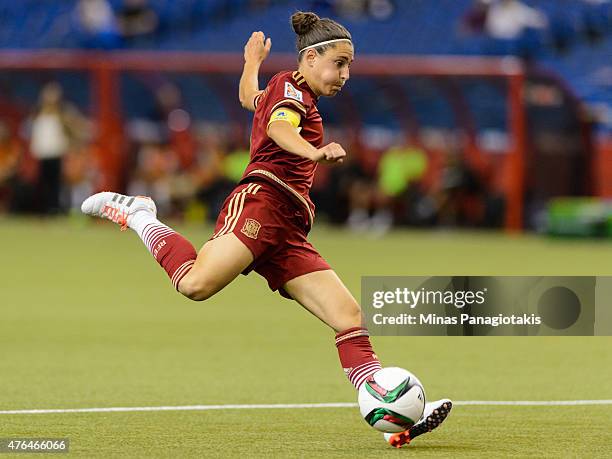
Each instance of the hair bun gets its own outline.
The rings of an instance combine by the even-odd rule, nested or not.
[[[310,12],[300,12],[302,11],[294,13],[291,17],[291,23],[294,30],[297,35],[302,35],[307,34],[320,19],[319,16],[314,13]]]

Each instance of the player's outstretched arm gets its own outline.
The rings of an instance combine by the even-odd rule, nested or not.
[[[239,99],[243,108],[251,111],[255,111],[255,97],[262,92],[259,88],[258,77],[259,68],[270,52],[271,46],[271,38],[266,38],[262,31],[258,31],[252,33],[244,48],[244,56],[245,62],[239,85]]]
[[[337,143],[330,143],[321,148],[317,149],[300,135],[291,123],[283,120],[276,120],[269,123],[267,131],[269,137],[281,148],[286,151],[312,160],[312,161],[330,163],[342,163],[346,153],[344,149]]]

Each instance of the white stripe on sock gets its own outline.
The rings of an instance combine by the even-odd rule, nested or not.
[[[188,261],[184,263],[176,270],[171,279],[171,281],[176,290],[177,287],[178,289],[178,285],[180,281],[184,276],[186,273],[190,271],[192,267],[195,262],[195,260],[188,260]]]
[[[143,234],[143,242],[150,248],[153,244],[153,240],[160,234],[164,231],[168,230],[173,231],[168,227],[159,223],[158,225],[153,225],[149,228],[147,228]]]
[[[373,369],[369,372],[363,375],[364,376],[355,381],[354,386],[358,389],[360,388],[363,383],[367,380],[367,378],[376,372],[381,369],[380,365],[379,367]]]
[[[367,367],[366,367],[358,372],[353,373],[349,376],[349,380],[354,384],[356,385],[356,383],[359,379],[364,378],[365,378],[371,374],[381,368],[380,367],[379,363],[378,365],[374,364]]]
[[[132,215],[130,215],[128,219],[129,223],[129,227],[135,231],[141,238],[146,228],[150,225],[157,225],[161,224],[154,214],[151,212],[143,210],[139,210]]]
[[[174,231],[169,228],[161,225],[152,228],[148,231],[146,236],[144,240],[145,245],[151,250],[151,248],[154,244],[155,240],[156,240],[161,236]]]
[[[351,370],[348,375],[349,379],[353,379],[360,373],[372,366],[380,366],[379,362],[375,360],[372,360],[352,369]]]
[[[155,236],[151,241],[151,245],[148,248],[152,254],[154,250],[162,240],[169,236],[169,235],[176,234],[174,231],[169,229],[170,230],[165,230],[158,233]]]
[[[380,363],[376,361],[369,364],[367,366],[359,367],[360,368],[357,372],[353,371],[349,374],[349,379],[354,386],[358,389],[369,376],[377,371],[381,369]]]

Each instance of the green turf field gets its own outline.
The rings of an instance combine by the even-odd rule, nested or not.
[[[38,221],[0,219],[2,254],[0,301],[0,410],[176,406],[181,405],[355,402],[355,393],[339,367],[332,332],[294,303],[272,294],[258,275],[244,276],[208,302],[192,303],[173,291],[169,281],[133,232],[120,233],[114,224],[91,224],[83,220]],[[418,438],[411,446],[397,451],[386,446],[380,435],[366,425],[355,408],[288,409],[0,415],[0,437],[70,437],[72,457],[396,457],[437,456],[460,457],[495,456],[612,457],[612,406],[457,406],[440,429]],[[449,397],[456,400],[557,400],[612,399],[612,337],[375,337],[372,341],[383,364],[407,367],[423,380],[430,398]],[[396,232],[380,240],[319,227],[311,238],[357,296],[361,275],[499,274],[612,275],[612,243],[567,241],[484,233]],[[198,246],[209,236],[209,228],[179,227]]]

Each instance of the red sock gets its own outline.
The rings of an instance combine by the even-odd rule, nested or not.
[[[336,344],[343,369],[352,384],[358,390],[367,377],[382,368],[376,355],[373,351],[369,338],[369,334],[367,329],[360,327],[354,327],[337,334],[336,337]]]
[[[165,225],[158,222],[154,224],[147,224],[142,232],[141,237],[147,247],[156,260],[166,272],[170,278],[173,285],[177,290],[180,281],[191,269],[197,256],[195,249],[190,242],[181,235]]]

